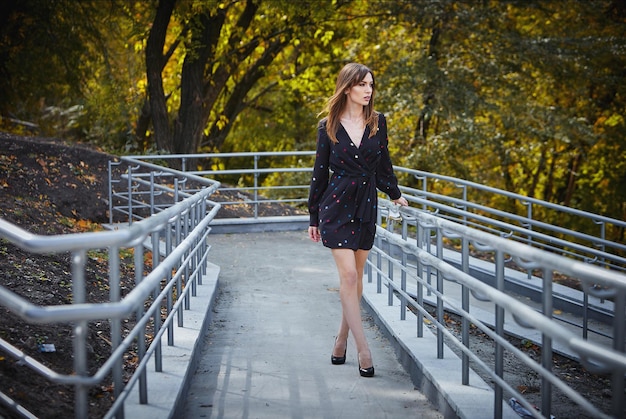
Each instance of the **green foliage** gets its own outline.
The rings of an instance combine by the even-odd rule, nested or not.
[[[188,127],[185,117],[190,96],[185,96],[185,89],[198,85],[204,96],[200,141],[194,151],[256,151],[311,150],[315,144],[315,128],[326,98],[332,93],[336,74],[345,62],[360,61],[374,69],[377,83],[376,107],[388,116],[390,148],[396,164],[462,178],[620,219],[626,218],[626,125],[626,7],[618,0],[558,1],[407,1],[343,0],[305,1],[278,0],[240,1],[178,1],[167,24],[160,72],[167,123],[174,132],[177,124]],[[147,110],[146,43],[160,2],[8,0],[0,8],[0,127],[23,133],[33,132],[28,122],[37,123],[41,134],[80,138],[121,154],[157,151],[154,125]],[[199,84],[190,83],[184,68],[204,59]],[[261,181],[282,184],[300,175],[274,173]],[[507,201],[485,203],[523,212]],[[240,23],[246,10],[254,12],[248,25]],[[181,130],[182,147],[192,140]],[[248,183],[251,179],[228,179],[235,183]],[[207,167],[224,162],[199,162]],[[594,227],[570,225],[583,231]],[[307,162],[290,161],[295,168]]]
[[[624,85],[626,53],[624,10],[609,1],[565,2],[443,2],[426,4],[422,2],[402,3],[401,19],[405,20],[401,37],[391,37],[380,51],[385,80],[385,109],[390,109],[392,135],[399,135],[396,152],[399,164],[467,179],[527,195],[624,219],[625,213],[623,180],[626,173],[623,168],[625,153],[623,125],[619,109],[624,109]],[[384,21],[383,27],[397,31],[397,22]],[[408,50],[403,40],[408,38],[416,40]]]

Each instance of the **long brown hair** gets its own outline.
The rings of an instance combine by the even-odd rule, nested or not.
[[[349,63],[344,66],[339,73],[337,79],[334,93],[328,100],[324,109],[319,115],[327,113],[326,131],[333,143],[337,143],[336,134],[339,128],[341,113],[346,105],[347,99],[345,91],[358,84],[370,73],[374,82],[374,75],[372,71],[364,65],[357,63]],[[370,129],[369,138],[376,134],[378,126],[378,114],[374,109],[375,81],[373,85],[371,97],[368,105],[363,106],[364,121]]]

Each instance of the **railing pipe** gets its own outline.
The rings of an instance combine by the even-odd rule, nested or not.
[[[587,252],[601,258],[610,259],[626,266],[626,258],[590,247],[558,238],[558,237],[538,232],[532,230],[532,225],[548,230],[592,243],[596,243],[599,239],[594,236],[578,232],[561,227],[537,221],[528,220],[524,217],[491,208],[486,206],[476,204],[472,204],[467,206],[480,211],[484,211],[496,216],[519,222],[521,227],[476,213],[471,213],[471,217],[477,221],[517,233],[526,236],[530,235],[536,240],[532,241],[536,245],[547,246],[547,244],[558,245],[564,248],[568,247],[574,250]],[[460,217],[466,216],[467,212],[451,206],[433,201],[427,198],[440,197],[442,195],[432,194],[428,194],[432,196],[425,198],[408,195],[407,200],[418,204],[424,203],[433,208]],[[626,251],[626,245],[619,243],[606,241],[617,250]],[[452,203],[456,201],[452,198],[447,198]],[[401,188],[410,191],[410,188]],[[484,229],[486,225],[481,225]]]
[[[458,344],[463,356],[462,383],[469,383],[469,361],[485,366],[469,350],[469,324],[478,320],[470,313],[469,292],[496,304],[495,334],[487,328],[485,332],[496,341],[496,364],[505,349],[519,355],[503,338],[504,313],[511,312],[519,324],[539,330],[542,335],[542,413],[550,412],[551,385],[576,399],[574,394],[551,374],[548,359],[552,355],[552,340],[561,342],[579,356],[583,364],[596,371],[612,371],[612,394],[623,394],[626,363],[624,348],[626,321],[623,275],[611,269],[602,269],[589,263],[603,263],[608,267],[616,267],[626,259],[607,250],[626,251],[626,245],[606,240],[606,225],[626,227],[625,222],[584,212],[461,180],[397,167],[398,172],[410,173],[422,183],[422,189],[400,187],[410,202],[435,210],[433,215],[418,212],[416,208],[403,209],[402,233],[397,243],[392,221],[386,233],[379,233],[376,249],[389,248],[392,242],[403,250],[401,260],[385,259],[389,269],[384,274],[382,252],[367,261],[368,282],[376,269],[378,293],[386,285],[391,305],[396,296],[401,300],[401,319],[405,319],[407,305],[417,312],[417,335],[422,336],[424,317],[436,322],[438,339],[437,353],[443,357],[442,343],[452,337],[442,326],[444,305],[451,304],[444,294],[445,280],[453,280],[461,285],[462,336]],[[222,185],[199,175],[215,174],[253,174],[254,217],[259,215],[259,205],[286,200],[260,200],[260,190],[305,188],[309,185],[282,185],[276,188],[260,187],[260,176],[274,172],[310,172],[312,168],[259,168],[260,157],[313,156],[313,151],[123,157],[120,163],[109,164],[109,222],[113,225],[115,212],[128,218],[129,227],[111,232],[44,237],[31,234],[0,219],[0,234],[26,250],[40,253],[72,251],[73,268],[78,276],[74,286],[79,286],[81,265],[84,272],[85,248],[108,248],[110,257],[116,259],[121,248],[134,247],[137,286],[123,298],[111,290],[111,303],[87,304],[80,292],[75,292],[72,306],[37,307],[0,286],[0,302],[23,319],[36,323],[75,321],[75,363],[76,376],[62,375],[48,369],[0,339],[0,347],[46,377],[58,382],[76,385],[77,414],[82,414],[87,387],[101,381],[111,370],[116,390],[115,415],[124,417],[123,400],[128,394],[121,381],[121,356],[135,338],[142,342],[149,315],[153,317],[154,339],[159,339],[168,330],[168,345],[175,343],[172,325],[175,314],[180,325],[206,268],[206,235],[217,206],[206,215],[206,198]],[[595,345],[566,331],[552,319],[551,284],[552,270],[581,279],[585,297],[612,298],[616,310],[612,348]],[[504,254],[532,261],[533,268],[543,270],[544,297],[542,313],[528,312],[502,295]],[[86,358],[84,335],[89,320],[110,318],[112,355],[91,378],[82,367]],[[533,206],[559,211],[589,219],[600,226],[599,238],[534,220]],[[471,242],[477,249],[496,250],[496,290],[469,277],[469,248]],[[187,159],[254,156],[254,169],[206,171],[188,171]],[[528,206],[525,218],[467,201],[470,188],[507,197]],[[461,270],[455,270],[443,262],[443,237],[461,239]],[[142,307],[148,295],[155,301],[137,320],[137,327],[122,340],[120,319]],[[138,377],[145,373],[148,359],[155,355],[155,369],[161,369],[160,345],[156,344],[143,349]],[[460,199],[428,192],[433,183],[448,181],[462,190]],[[144,241],[149,237],[153,255],[153,271],[143,277]],[[423,288],[438,299],[434,318],[423,309]],[[149,163],[150,159],[180,159],[180,171]],[[533,227],[592,243],[587,246],[535,231]],[[119,284],[119,260],[110,262],[110,285]],[[519,242],[517,237],[495,238],[489,231],[498,229],[520,235],[525,243]],[[496,392],[516,391],[495,373]],[[550,253],[538,247],[528,248],[527,243],[584,259],[584,263]],[[409,276],[417,278],[416,298],[408,295],[406,280]],[[415,224],[417,247],[410,248],[407,229]],[[127,172],[116,181],[111,173],[123,163],[128,165]],[[418,257],[415,270],[406,263],[409,253]],[[401,269],[401,282],[394,282],[394,267]],[[623,402],[618,400],[613,406],[614,412],[623,412]],[[483,212],[506,220],[499,221],[471,211]],[[173,205],[162,201],[169,192],[174,198]],[[586,401],[575,400],[589,411],[595,412]],[[193,191],[195,184],[205,187],[203,192]],[[165,320],[160,319],[163,303],[166,307]],[[431,243],[436,244],[436,256],[431,253]],[[436,275],[436,286],[431,285],[431,275]],[[125,183],[128,191],[115,191]],[[304,198],[294,198],[289,202],[305,202]],[[461,224],[445,219],[459,217]],[[167,284],[159,291],[163,278]],[[153,216],[142,219],[147,212]]]
[[[445,324],[444,315],[444,304],[441,296],[444,292],[444,278],[442,272],[436,269],[436,287],[437,291],[436,302],[436,315],[437,321],[441,324]],[[444,342],[442,330],[438,327],[437,332],[437,359],[443,359],[444,355]],[[443,259],[443,235],[441,229],[437,229],[436,233],[437,249],[437,256],[439,259]]]
[[[109,248],[109,298],[111,302],[115,303],[119,302],[121,298],[120,285],[120,272],[119,249],[116,245]],[[115,358],[112,367],[113,390],[114,398],[117,399],[120,395],[123,389],[123,364],[121,358]],[[111,318],[109,321],[111,333],[111,347],[113,353],[121,345],[122,329],[121,320],[117,318]],[[124,419],[125,416],[123,406],[122,406],[116,415],[116,419]]]
[[[496,248],[495,255],[495,289],[503,293],[505,284],[504,277],[504,253],[500,250]],[[496,340],[495,345],[495,354],[494,358],[495,366],[495,373],[499,378],[504,379],[504,349],[500,343]],[[496,303],[495,310],[495,333],[499,336],[504,336],[505,308]],[[503,413],[502,402],[504,393],[501,385],[495,385],[494,410],[494,416],[499,419],[502,418]]]
[[[394,166],[394,171],[400,173],[407,173],[417,177],[417,176],[449,182],[453,184],[462,184],[470,187],[474,189],[499,195],[515,199],[519,201],[527,201],[534,204],[538,204],[539,206],[553,209],[563,211],[582,218],[590,218],[592,215],[597,220],[619,225],[626,226],[626,222],[603,216],[590,213],[580,210],[522,195],[469,181],[451,177],[398,166]]]
[[[597,345],[577,337],[573,333],[537,312],[498,290],[487,285],[440,260],[435,256],[414,245],[395,236],[384,229],[378,227],[377,234],[385,240],[391,240],[404,251],[411,253],[440,272],[445,279],[465,284],[477,295],[486,301],[491,301],[498,306],[511,313],[516,321],[524,327],[530,327],[550,336],[568,347],[589,365],[595,365],[598,371],[611,372],[618,375],[623,381],[623,375],[626,370],[626,354],[609,348]],[[549,379],[577,403],[597,417],[608,417],[560,381],[553,377]],[[461,315],[468,317],[472,323],[479,325],[484,332],[496,340],[508,350],[521,355],[518,349],[509,344],[495,332],[490,332],[488,328],[484,328],[479,321],[468,313],[460,310]],[[581,262],[570,262],[573,271],[589,269]],[[514,390],[496,375],[492,379],[509,391]],[[500,244],[503,239],[492,237],[491,245],[500,251]],[[604,270],[595,267],[594,274],[601,274]],[[453,304],[444,296],[439,296],[449,304]],[[533,368],[537,367],[527,360],[522,359]],[[489,242],[485,237],[481,237],[481,243]],[[524,401],[525,407],[533,408],[528,403]],[[444,325],[438,325],[438,328],[445,329]],[[460,347],[467,349],[463,344],[459,343]],[[452,226],[446,225],[446,231]],[[507,252],[503,249],[501,253]]]
[[[553,307],[552,295],[553,289],[553,272],[549,269],[543,269],[543,313],[546,318],[552,319]],[[552,371],[553,353],[553,343],[549,334],[542,333],[541,338],[541,360],[543,368],[548,371]],[[546,378],[542,376],[541,397],[541,411],[549,418],[552,411],[552,388],[551,384]]]
[[[73,351],[74,355],[74,372],[79,376],[83,376],[88,373],[87,358],[87,336],[88,324],[86,320],[76,320],[74,327]],[[84,268],[86,261],[86,250],[79,250],[72,253],[71,261],[72,271],[72,292],[73,302],[77,304],[84,304],[86,301]],[[80,419],[84,418],[88,416],[88,387],[81,383],[75,384],[75,418]]]

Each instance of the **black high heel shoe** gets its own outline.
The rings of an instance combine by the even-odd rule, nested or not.
[[[361,368],[360,363],[359,366],[359,370],[360,376],[365,377],[373,377],[375,373],[374,367],[372,366],[368,368]]]
[[[366,368],[362,368],[360,364],[360,359],[358,360],[359,366],[359,373],[361,377],[373,377],[375,373],[374,367],[373,365],[370,367]]]
[[[340,357],[334,356],[331,352],[331,363],[334,365],[339,365],[344,364],[346,360],[347,344],[346,342],[346,348],[344,351],[344,352],[343,356],[338,356]],[[336,337],[335,342],[336,344],[337,339]]]

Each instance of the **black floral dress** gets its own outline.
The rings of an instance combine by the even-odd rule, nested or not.
[[[389,155],[386,119],[383,114],[379,114],[378,128],[377,133],[370,138],[370,129],[366,126],[360,147],[354,145],[345,129],[341,125],[337,133],[338,144],[332,143],[326,131],[326,118],[319,122],[317,134],[317,151],[308,200],[311,226],[319,226],[323,245],[330,248],[346,248],[354,250],[361,249],[369,250],[373,246],[377,209],[377,188],[388,195],[392,200],[398,199],[401,195]]]

